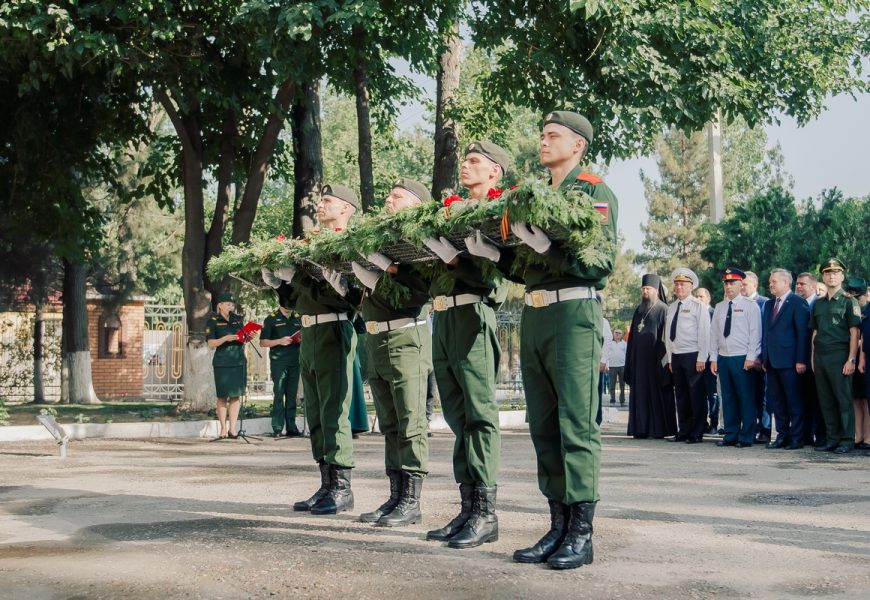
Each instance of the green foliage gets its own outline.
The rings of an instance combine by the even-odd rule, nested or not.
[[[74,418],[74,422],[80,424],[89,423],[91,420],[91,418],[87,416],[83,413],[78,413]]]
[[[8,411],[6,407],[6,401],[4,397],[0,395],[0,426],[7,426],[9,423],[9,415]]]
[[[41,408],[39,412],[40,415],[48,416],[57,417],[58,413],[56,409],[52,407],[47,407],[45,408]]]

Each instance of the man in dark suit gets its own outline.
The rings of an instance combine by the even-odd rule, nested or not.
[[[826,430],[818,399],[814,373],[812,369],[812,360],[807,365],[806,372],[799,376],[799,386],[803,399],[804,431],[804,443],[813,446],[819,446],[823,447],[827,445]],[[818,281],[815,274],[808,272],[804,272],[797,275],[795,287],[795,293],[807,301],[810,313],[812,313],[814,303],[818,298],[817,291]],[[812,353],[812,337],[811,332],[807,337],[807,361]]]
[[[791,291],[792,275],[788,270],[774,269],[769,276],[769,289],[774,299],[765,303],[762,312],[762,359],[767,381],[766,396],[769,408],[775,418],[777,437],[766,445],[768,449],[797,449],[803,447],[803,402],[798,382],[798,376],[806,372],[808,362],[807,345],[809,310],[806,300]]]

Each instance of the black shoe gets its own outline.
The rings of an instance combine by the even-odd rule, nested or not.
[[[240,435],[236,434],[232,434],[228,433],[227,435],[227,439],[238,439]]]
[[[343,468],[333,465],[329,465],[330,473],[330,486],[326,495],[310,509],[311,515],[333,515],[345,511],[353,509],[354,505],[354,498],[351,486],[351,469]]]
[[[822,445],[814,447],[815,452],[832,452],[839,446],[835,445],[826,444],[822,446]]]
[[[321,486],[311,497],[306,500],[294,503],[293,510],[299,512],[306,511],[310,511],[311,507],[318,503],[328,492],[330,485],[330,472],[329,465],[323,462],[322,461],[319,465],[321,480]]]
[[[595,508],[595,502],[573,504],[570,508],[570,518],[566,535],[559,549],[547,559],[547,564],[550,568],[562,570],[576,568],[593,562],[593,549],[592,540],[593,528],[592,524]]]
[[[389,513],[382,516],[375,524],[379,526],[394,527],[414,524],[423,519],[420,506],[420,499],[423,481],[423,475],[402,471],[402,486],[400,500],[396,507]]]
[[[716,427],[715,426],[711,426],[704,432],[708,435],[717,435],[718,431]]]
[[[692,437],[688,438],[685,442],[687,444],[699,444],[703,442],[703,437],[701,436],[697,436],[699,437]]]
[[[474,485],[470,483],[461,483],[459,486],[461,502],[460,505],[460,513],[442,528],[428,531],[425,540],[444,541],[448,541],[462,530],[472,513],[472,504],[474,493]]]
[[[736,446],[738,442],[734,441],[725,440],[721,440],[716,443],[716,447],[721,447]]]
[[[737,448],[745,448],[750,447],[754,444],[750,443],[740,442],[739,441],[733,445]]]
[[[497,490],[496,486],[488,488],[479,483],[474,489],[471,515],[460,532],[453,536],[448,543],[449,548],[462,549],[472,548],[487,543],[498,541],[498,521],[495,511]]]
[[[855,445],[855,449],[864,450],[870,450],[870,444],[866,443],[867,442],[863,442]]]
[[[852,448],[847,446],[838,446],[832,451],[836,454],[846,454],[852,451]]]
[[[684,442],[689,438],[686,436],[675,435],[675,436],[667,438],[666,438],[668,442]]]
[[[724,435],[725,433],[725,432],[724,428],[718,428],[717,430],[717,434],[720,435]]]
[[[804,444],[799,442],[792,442],[785,446],[785,449],[791,450],[802,449],[804,446]]]
[[[267,437],[278,438],[282,437],[282,434],[280,430],[273,430],[270,435],[269,433]]]
[[[568,506],[558,501],[548,500],[550,510],[551,522],[550,530],[533,546],[515,551],[513,555],[513,560],[520,563],[533,564],[544,563],[554,553],[559,549],[566,534],[568,521]]]
[[[780,449],[785,448],[786,444],[784,440],[777,440],[766,444],[765,448],[770,449]]]
[[[361,514],[359,520],[366,523],[375,523],[383,516],[393,511],[398,504],[401,494],[402,476],[401,471],[390,469],[385,470],[389,480],[390,495],[386,502],[373,511]]]
[[[286,432],[285,437],[291,438],[296,437],[302,437],[305,435],[300,431],[294,428],[294,430]]]
[[[767,443],[771,441],[770,435],[765,433],[759,433],[756,437],[754,441],[756,443]]]

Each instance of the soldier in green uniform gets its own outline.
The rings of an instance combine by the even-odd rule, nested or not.
[[[437,316],[433,342],[433,361],[445,419],[456,437],[453,454],[453,471],[460,493],[460,513],[443,527],[427,532],[427,540],[448,541],[449,548],[469,548],[498,540],[498,523],[495,511],[500,448],[499,411],[495,396],[495,385],[501,353],[496,333],[495,307],[503,301],[508,286],[502,277],[485,276],[476,258],[464,255],[444,237],[424,241],[425,245],[445,263],[449,285],[443,285],[444,278],[434,277],[430,290]],[[468,190],[469,202],[486,202],[508,168],[509,157],[502,148],[488,141],[475,141],[467,146],[460,172],[460,183]],[[476,234],[465,239],[466,246],[484,253],[488,250]],[[499,260],[500,253],[496,248],[486,256],[495,262]]]
[[[375,510],[361,515],[360,521],[391,527],[412,524],[421,520],[420,498],[423,480],[428,471],[428,456],[427,421],[425,407],[428,373],[431,368],[431,337],[428,327],[428,285],[410,265],[395,263],[383,254],[375,253],[365,257],[381,271],[369,270],[356,262],[352,263],[354,274],[367,289],[360,308],[366,324],[366,346],[368,353],[368,379],[376,409],[380,429],[385,438],[385,468],[390,486],[390,497]],[[404,177],[395,181],[385,203],[388,212],[395,213],[431,200],[428,190],[418,182]],[[404,286],[408,292],[399,301],[388,292],[397,284]]]
[[[540,143],[540,162],[550,170],[552,187],[580,190],[593,198],[611,243],[608,264],[604,267],[592,267],[551,240],[540,228],[521,222],[511,224],[512,232],[547,262],[546,266],[530,265],[517,278],[526,284],[525,306],[522,318],[521,361],[530,432],[537,456],[539,488],[548,499],[551,519],[550,531],[533,546],[514,552],[514,561],[525,563],[546,563],[553,569],[571,569],[593,561],[592,524],[598,493],[601,448],[599,427],[596,422],[597,406],[597,388],[603,339],[603,323],[600,305],[596,300],[596,290],[604,288],[615,263],[617,234],[616,225],[618,206],[615,196],[601,179],[581,171],[580,163],[593,139],[593,128],[585,117],[569,111],[556,111],[546,115]],[[498,270],[510,275],[511,253],[503,250]]]
[[[206,338],[209,347],[215,349],[212,361],[214,373],[217,402],[216,410],[220,428],[219,437],[234,439],[238,436],[236,425],[240,409],[240,397],[246,394],[246,361],[243,343],[238,340],[237,333],[244,325],[242,317],[234,312],[235,303],[231,293],[221,293],[217,299],[217,310],[208,319],[206,330]],[[227,416],[230,422],[227,428]]]
[[[351,470],[354,466],[349,412],[352,388],[352,368],[357,339],[352,323],[353,310],[360,300],[359,290],[348,286],[338,274],[324,270],[325,281],[313,277],[306,268],[298,265],[276,269],[275,274],[292,285],[297,294],[296,309],[301,314],[302,340],[300,355],[301,375],[313,457],[320,467],[321,486],[309,499],[294,503],[294,511],[309,511],[316,515],[336,514],[353,508],[353,494],[351,488]],[[316,210],[321,227],[335,230],[344,229],[360,205],[356,193],[343,185],[325,185]]]
[[[269,349],[270,367],[271,378],[273,382],[273,402],[271,414],[273,437],[280,437],[286,428],[286,437],[297,437],[302,435],[296,425],[297,395],[300,374],[299,365],[301,319],[300,314],[293,309],[292,287],[281,282],[278,278],[264,269],[263,278],[270,285],[278,284],[276,290],[279,297],[279,308],[265,319],[260,335],[260,346]]]
[[[844,455],[854,448],[855,418],[853,409],[851,379],[856,367],[859,329],[861,325],[861,310],[855,299],[844,294],[842,287],[846,269],[845,265],[836,258],[830,258],[821,267],[822,277],[828,293],[813,303],[810,325],[813,330],[812,345],[812,364],[815,375],[819,402],[827,432],[827,445],[815,447],[816,451],[833,452]]]

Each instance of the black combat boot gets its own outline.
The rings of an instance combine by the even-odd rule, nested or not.
[[[308,511],[326,495],[330,486],[330,474],[329,465],[322,461],[319,465],[321,480],[321,486],[311,497],[305,500],[294,503],[293,508],[294,511]]]
[[[488,488],[481,484],[477,484],[474,491],[472,514],[461,531],[449,540],[448,547],[461,549],[477,547],[485,543],[498,541],[498,520],[495,512],[497,487]]]
[[[351,470],[333,465],[329,465],[331,473],[330,476],[330,487],[326,495],[316,504],[311,509],[311,514],[316,515],[330,515],[353,509],[354,503],[353,493],[351,489]]]
[[[544,563],[560,546],[565,536],[568,522],[568,506],[558,501],[548,500],[551,518],[551,526],[549,531],[532,547],[515,551],[513,558],[514,562],[527,563]]]
[[[422,518],[420,506],[420,497],[422,489],[423,475],[402,471],[402,488],[399,502],[394,510],[380,518],[376,524],[380,526],[392,527],[408,525],[419,522]]]
[[[573,569],[593,562],[592,524],[595,508],[595,503],[589,502],[582,502],[570,505],[570,516],[567,533],[559,549],[547,559],[547,565],[554,569]]]
[[[472,501],[474,493],[474,485],[469,483],[461,483],[459,487],[461,500],[460,509],[460,513],[442,528],[428,531],[426,535],[426,540],[447,541],[460,532],[471,515],[472,511]]]
[[[359,518],[361,522],[370,523],[375,523],[384,515],[389,514],[398,505],[401,494],[401,489],[402,475],[401,471],[387,468],[386,473],[389,479],[390,495],[386,502],[373,511],[361,514]]]

